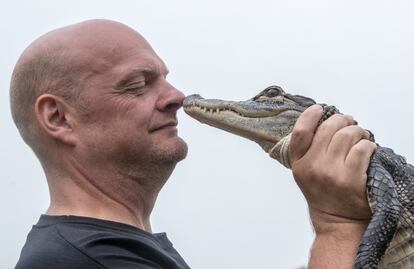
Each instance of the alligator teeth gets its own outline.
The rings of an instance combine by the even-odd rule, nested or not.
[[[200,106],[200,107],[197,108],[204,112],[214,113],[223,112],[229,111],[234,113],[240,116],[244,116],[241,113],[228,108],[209,108]],[[196,106],[195,107],[196,109]]]

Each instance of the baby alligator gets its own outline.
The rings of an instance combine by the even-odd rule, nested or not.
[[[367,174],[367,196],[373,215],[360,243],[355,263],[355,268],[388,268],[414,268],[414,240],[413,236],[414,224],[414,167],[406,162],[405,158],[396,154],[389,148],[378,146],[371,159]],[[204,99],[198,95],[187,96],[184,102],[184,109],[187,114],[202,122],[257,142],[270,155],[290,169],[290,163],[288,152],[290,134],[297,119],[304,110],[316,102],[312,99],[302,96],[285,93],[279,86],[270,86],[251,99],[239,102],[214,99]],[[333,106],[322,105],[324,109],[324,115],[322,121],[339,111]],[[370,139],[374,141],[373,134]]]

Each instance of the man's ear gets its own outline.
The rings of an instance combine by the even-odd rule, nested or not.
[[[76,142],[76,138],[73,127],[74,127],[74,113],[75,113],[74,109],[63,100],[63,98],[56,96],[52,94],[43,94],[37,98],[35,105],[35,111],[36,117],[40,125],[46,133],[55,139],[67,145],[75,146]]]

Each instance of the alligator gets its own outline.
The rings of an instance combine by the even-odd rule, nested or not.
[[[370,269],[381,268],[392,269],[397,268],[410,269],[414,268],[414,166],[408,164],[405,158],[397,154],[393,150],[377,144],[377,149],[372,155],[367,173],[367,197],[372,213],[372,217],[360,242],[354,266],[358,269]],[[192,117],[203,123],[249,139],[257,143],[272,157],[288,168],[291,168],[288,151],[291,132],[298,117],[305,109],[316,103],[313,99],[307,97],[285,93],[280,86],[270,86],[252,98],[246,101],[227,101],[216,99],[204,99],[199,95],[191,95],[186,97],[183,103],[184,111]],[[320,123],[339,111],[336,107],[320,104],[325,109]],[[375,142],[375,138],[371,132],[370,140]]]

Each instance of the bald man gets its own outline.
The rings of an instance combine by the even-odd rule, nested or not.
[[[15,67],[12,77],[10,94],[12,115],[20,134],[39,159],[45,172],[50,192],[50,206],[29,233],[16,268],[89,268],[105,268],[179,269],[190,268],[174,248],[165,233],[151,233],[150,215],[159,192],[178,162],[186,157],[187,145],[177,134],[177,110],[181,107],[184,95],[165,80],[169,70],[144,38],[134,30],[118,22],[103,20],[92,20],[61,28],[48,33],[33,42],[22,54]],[[368,134],[359,127],[353,125],[351,116],[335,115],[315,130],[322,113],[320,106],[314,106],[303,113],[296,125],[292,136],[291,155],[295,179],[307,199],[316,235],[309,264],[311,268],[352,268],[358,243],[370,218],[370,212],[365,195],[366,170],[375,145],[367,140]]]

